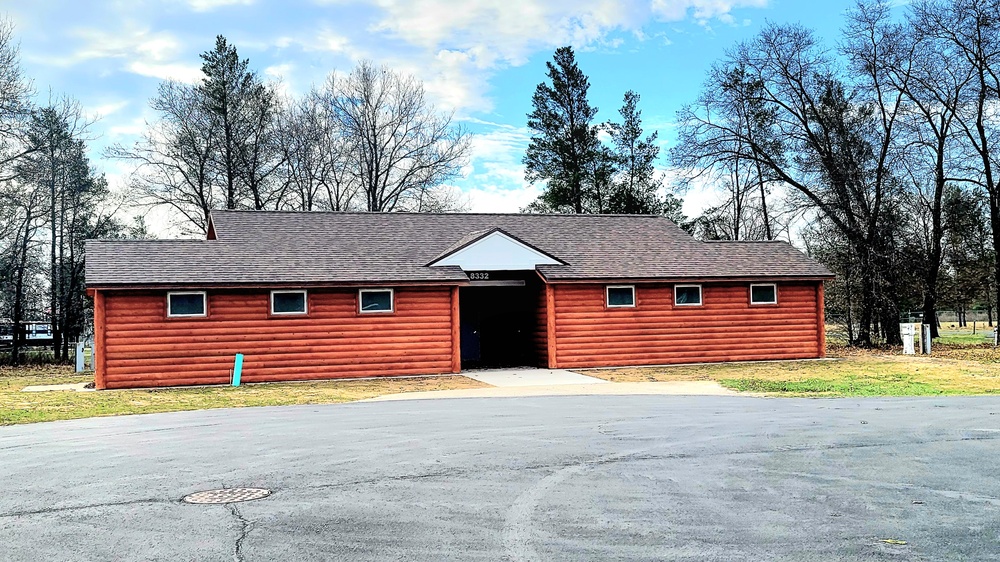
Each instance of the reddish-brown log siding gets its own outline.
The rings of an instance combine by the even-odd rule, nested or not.
[[[822,356],[821,290],[816,282],[803,283],[778,283],[778,305],[749,305],[749,283],[702,284],[703,306],[674,306],[673,285],[636,284],[637,307],[633,308],[606,308],[605,285],[553,285],[555,317],[554,327],[555,341],[550,341],[550,354],[554,343],[555,365],[562,368],[750,360],[811,358]]]
[[[461,369],[460,327],[460,296],[459,287],[452,287],[450,294],[451,322],[451,334],[452,356],[451,373],[459,373]]]
[[[542,367],[548,366],[548,355],[547,310],[546,289],[544,285],[539,284],[536,289],[534,296],[535,323],[533,328],[532,341],[535,365]]]
[[[95,306],[95,319],[104,329],[104,347],[97,350],[103,370],[96,377],[107,388],[114,388],[229,383],[235,353],[244,353],[243,382],[448,373],[454,369],[455,332],[452,289],[447,287],[432,289],[396,288],[394,314],[358,314],[357,290],[310,290],[307,317],[269,315],[269,291],[208,291],[208,318],[166,318],[166,292],[148,293],[102,292],[105,315]]]
[[[94,301],[94,341],[93,358],[95,374],[95,387],[99,389],[106,388],[105,348],[106,344],[106,326],[105,322],[106,314],[106,302],[105,293],[101,291],[94,291],[93,295]]]
[[[826,357],[826,337],[825,314],[825,309],[824,284],[821,282],[816,284],[816,292],[817,296],[816,300],[817,308],[817,332],[819,357]]]

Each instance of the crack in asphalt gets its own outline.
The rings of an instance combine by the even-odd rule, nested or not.
[[[174,501],[161,499],[149,498],[145,499],[131,500],[124,501],[96,503],[77,506],[53,507],[34,510],[27,510],[5,513],[0,513],[0,518],[8,518],[66,512],[105,507],[115,507],[145,504],[160,504],[175,503]]]
[[[139,435],[143,434],[165,432],[198,428],[213,427],[223,425],[220,423],[207,423],[203,424],[198,424],[157,428],[147,428],[135,430],[96,433],[92,432],[88,433],[87,437],[95,442],[99,442],[110,438],[128,435]],[[0,447],[0,451],[30,448],[39,446],[38,441],[30,441],[28,442]],[[44,444],[48,445],[59,443],[75,443],[79,442],[79,437],[75,435],[73,437],[49,441]],[[63,420],[66,421],[76,421],[74,420]]]
[[[245,562],[245,558],[242,550],[244,541],[246,540],[248,535],[253,529],[255,522],[246,519],[239,511],[235,504],[231,503],[225,505],[240,524],[240,532],[234,544],[233,557],[234,562]]]

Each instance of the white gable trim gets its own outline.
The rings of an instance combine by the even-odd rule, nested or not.
[[[459,266],[465,271],[530,270],[534,270],[537,265],[562,265],[559,261],[499,231],[495,231],[448,255],[428,265],[433,266]]]

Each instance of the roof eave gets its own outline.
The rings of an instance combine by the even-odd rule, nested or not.
[[[623,282],[638,283],[665,283],[688,282],[732,282],[787,281],[827,281],[835,279],[835,275],[785,275],[739,276],[689,276],[623,277],[584,277],[580,276],[568,277],[557,277],[547,276],[540,270],[539,274],[546,283],[551,284],[619,283]]]
[[[179,289],[271,289],[294,288],[352,288],[375,287],[401,287],[468,286],[471,282],[467,279],[442,280],[381,280],[359,281],[325,282],[286,282],[288,281],[233,283],[205,282],[184,283],[180,282],[158,283],[89,283],[85,286],[88,293],[92,291],[170,290]]]

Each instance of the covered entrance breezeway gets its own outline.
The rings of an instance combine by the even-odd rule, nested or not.
[[[547,365],[548,355],[544,309],[545,305],[545,286],[535,267],[541,265],[566,265],[561,260],[527,244],[499,228],[471,233],[428,265],[433,266],[458,266],[469,276],[469,285],[459,289],[460,358],[462,369],[496,368]]]
[[[461,363],[463,369],[533,366],[544,365],[544,358],[539,351],[540,330],[544,331],[544,326],[539,326],[539,306],[544,303],[544,286],[534,272],[514,272],[494,271],[478,274],[489,279],[472,280],[471,286],[461,288],[459,294]]]

